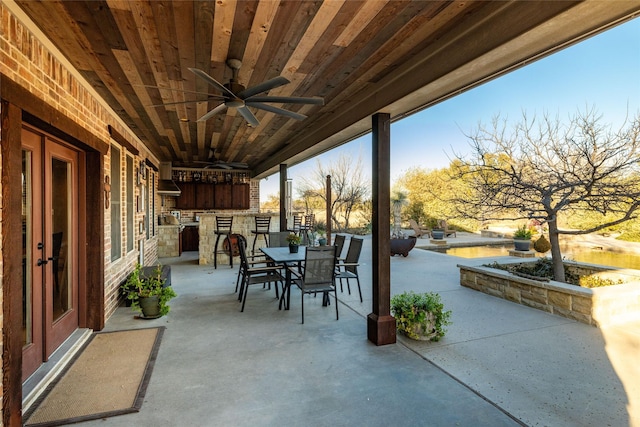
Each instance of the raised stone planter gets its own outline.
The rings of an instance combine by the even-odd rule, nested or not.
[[[544,282],[516,276],[503,270],[479,266],[467,266],[459,264],[461,285],[487,294],[595,326],[601,326],[630,321],[640,320],[640,270],[605,269],[597,268],[601,275],[611,278],[621,278],[627,283],[619,285],[590,289],[554,281]],[[592,271],[597,270],[590,266],[575,266]]]

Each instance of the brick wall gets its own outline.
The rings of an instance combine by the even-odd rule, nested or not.
[[[134,164],[138,165],[140,161],[149,158],[155,163],[159,162],[149,151],[119,119],[97,94],[56,50],[51,43],[43,38],[38,30],[18,8],[0,2],[0,72],[33,94],[107,144],[113,143],[108,130],[109,125],[140,151],[139,155],[134,157]],[[127,254],[124,245],[122,258],[112,263],[110,254],[111,250],[111,213],[108,207],[105,211],[104,237],[105,293],[105,317],[109,317],[118,305],[118,287],[139,258],[137,241],[133,251]],[[157,255],[156,244],[157,238],[153,236],[145,242],[145,262],[154,263]],[[110,153],[104,157],[105,176],[110,175]],[[137,235],[137,226],[144,216],[144,211],[135,213],[135,235]],[[125,206],[123,202],[123,244],[126,245],[126,233]],[[139,187],[135,186],[132,190],[139,197]],[[156,208],[160,207],[160,199],[156,198]],[[0,328],[4,325],[0,314]],[[3,283],[0,276],[0,290]],[[126,191],[121,194],[125,197]]]

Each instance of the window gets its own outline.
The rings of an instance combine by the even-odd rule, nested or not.
[[[110,196],[111,214],[111,261],[115,261],[121,257],[122,246],[121,228],[122,224],[121,205],[121,176],[120,172],[121,168],[120,149],[112,145],[111,148],[111,166],[110,170],[111,174],[111,192]]]
[[[132,156],[126,156],[126,211],[127,233],[127,252],[134,250],[134,216],[135,212],[134,197],[134,173],[133,160]]]
[[[148,186],[148,194],[146,199],[145,212],[145,221],[146,239],[148,240],[151,235],[155,235],[155,221],[151,220],[154,218],[154,195],[155,191],[154,174],[149,171],[147,180]],[[154,227],[154,230],[151,230],[151,227]]]

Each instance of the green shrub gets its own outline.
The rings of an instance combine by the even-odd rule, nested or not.
[[[485,264],[484,266],[498,269],[518,275],[531,276],[553,280],[554,278],[552,260],[549,258],[540,258],[534,263],[530,263],[507,265],[498,264],[496,261],[491,264]],[[567,284],[589,288],[608,286],[625,283],[621,280],[615,281],[616,280],[602,278],[598,276],[579,276],[568,269],[565,264],[565,279]]]

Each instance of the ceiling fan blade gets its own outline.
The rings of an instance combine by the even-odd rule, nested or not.
[[[214,96],[210,98],[212,99],[197,100],[183,101],[171,102],[160,104],[154,104],[149,106],[152,107],[159,107],[173,105],[186,104],[193,103],[208,102],[211,100],[222,101],[224,98],[221,96]]]
[[[229,165],[236,169],[248,169],[248,164],[243,162],[229,162],[228,165]]]
[[[320,97],[290,97],[268,96],[254,96],[244,100],[247,102],[267,102],[284,103],[301,104],[305,104],[324,105],[324,99]]]
[[[232,169],[234,168],[230,165],[226,163],[218,161],[219,162],[216,162],[204,167],[204,169]]]
[[[282,76],[279,76],[272,79],[268,80],[250,88],[245,89],[237,94],[240,99],[246,99],[250,97],[258,94],[290,83],[290,81]]]
[[[206,121],[210,118],[219,113],[223,112],[227,108],[225,104],[223,103],[222,103],[202,116],[197,120],[199,122]]]
[[[277,107],[266,104],[249,102],[245,104],[253,107],[278,114],[287,116],[293,118],[297,120],[303,120],[307,118],[307,116],[302,114],[297,113]]]
[[[168,87],[164,87],[149,85],[132,84],[132,86],[141,87],[152,88],[160,90],[167,90],[177,92],[187,93],[206,96],[216,96],[209,93],[204,92],[192,91],[188,90],[176,89]]]
[[[259,122],[252,112],[245,106],[242,106],[237,109],[238,111],[244,118],[248,123],[249,125],[254,126],[254,127],[259,125]]]
[[[237,96],[223,85],[218,82],[205,72],[199,69],[195,68],[187,68],[192,72],[206,81],[212,86],[216,88],[222,92],[227,94],[234,98]]]

